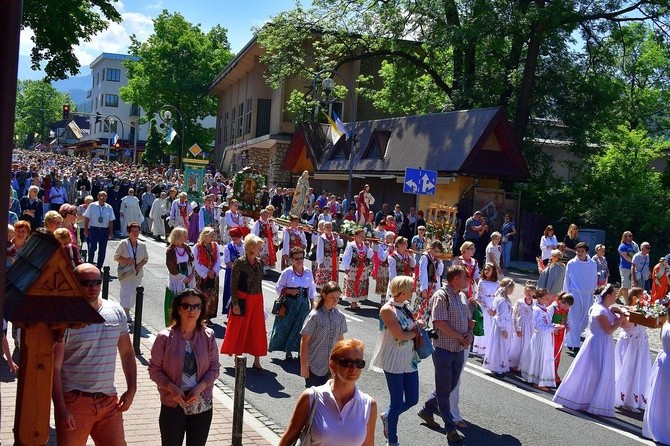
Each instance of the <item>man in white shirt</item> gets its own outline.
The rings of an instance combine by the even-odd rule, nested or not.
[[[96,263],[97,269],[102,269],[106,253],[107,241],[113,238],[115,214],[111,206],[106,203],[107,195],[105,191],[98,192],[98,201],[90,204],[86,209],[84,216],[84,233],[88,241],[88,263],[92,263],[96,252],[99,248],[98,259]]]
[[[650,255],[649,255],[651,248],[649,242],[643,242],[640,246],[640,251],[633,256],[631,263],[631,278],[633,286],[643,288],[646,292],[651,292],[651,274]]]

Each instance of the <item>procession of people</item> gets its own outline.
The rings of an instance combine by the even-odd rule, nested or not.
[[[207,340],[212,331],[197,331],[195,323],[212,326],[221,313],[227,326],[220,352],[225,355],[254,355],[253,370],[263,372],[261,358],[272,352],[281,352],[288,361],[301,354],[301,376],[310,382],[339,381],[340,369],[365,368],[361,344],[355,357],[326,358],[346,330],[346,324],[333,336],[326,336],[314,326],[316,318],[339,317],[338,303],[349,312],[360,311],[365,300],[380,305],[380,331],[372,368],[386,375],[392,402],[380,415],[389,446],[398,444],[398,416],[419,402],[417,363],[431,356],[435,369],[435,389],[417,414],[429,428],[438,425],[433,416],[442,417],[449,442],[462,442],[465,422],[457,417],[460,374],[470,351],[499,380],[516,372],[542,392],[557,387],[554,401],[567,407],[611,417],[617,407],[631,412],[645,410],[645,434],[658,441],[670,441],[659,418],[669,413],[667,387],[658,381],[668,369],[662,352],[652,371],[649,356],[621,353],[615,358],[613,332],[621,326],[628,345],[634,336],[646,336],[646,330],[628,321],[628,307],[616,305],[618,295],[601,264],[601,244],[591,258],[588,243],[579,240],[578,227],[572,224],[563,244],[557,241],[552,227],[547,227],[540,243],[540,283],[527,285],[523,305],[510,301],[515,282],[508,278],[511,245],[518,230],[508,214],[499,232],[492,229],[478,210],[466,222],[459,255],[451,257],[444,248],[453,239],[430,239],[416,209],[403,213],[400,205],[375,207],[374,191],[366,184],[350,205],[327,191],[316,197],[305,171],[292,191],[272,185],[253,213],[243,211],[231,181],[215,171],[206,173],[198,201],[190,202],[179,170],[95,164],[90,160],[19,152],[14,161],[12,185],[21,210],[8,250],[15,258],[31,231],[43,226],[52,231],[64,227],[72,234],[70,244],[99,270],[104,266],[107,241],[126,236],[114,255],[122,288],[122,309],[128,323],[133,305],[130,291],[141,283],[148,254],[140,233],[168,243],[165,252],[166,281],[164,307],[168,338],[183,323],[191,335]],[[629,230],[624,232],[619,248],[622,297],[627,303],[655,300],[666,306],[670,269],[664,256],[654,268],[648,243],[636,244]],[[266,333],[262,281],[280,263],[272,330]],[[563,345],[576,358],[561,382],[557,372]],[[56,220],[41,198],[55,189],[62,199]],[[619,389],[638,392],[655,406],[632,405]],[[421,359],[418,339],[433,345],[430,354]],[[162,393],[168,409],[190,415]],[[152,364],[154,380],[164,380],[160,364]],[[375,420],[366,419],[361,427],[374,430]],[[200,391],[211,388],[212,376],[208,376]],[[347,219],[358,224],[345,234]],[[432,340],[423,337],[429,327],[435,332]],[[312,352],[318,339],[320,356]],[[666,349],[668,324],[663,328]],[[83,261],[73,259],[73,269]]]

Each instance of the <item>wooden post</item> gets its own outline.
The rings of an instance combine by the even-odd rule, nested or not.
[[[236,357],[235,383],[234,392],[234,404],[232,430],[232,446],[242,446],[244,408],[245,394],[246,368],[246,364],[247,360],[246,356],[241,355]]]
[[[15,411],[14,430],[15,446],[29,446],[46,445],[48,441],[53,371],[53,346],[55,342],[53,331],[44,322],[31,325],[25,325],[21,327],[20,363]]]
[[[143,301],[144,287],[140,285],[136,289],[135,315],[135,319],[133,325],[133,342],[134,350],[136,355],[141,355],[140,346],[142,323]]]

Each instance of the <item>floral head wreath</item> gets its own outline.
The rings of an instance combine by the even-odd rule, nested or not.
[[[596,300],[598,303],[602,302],[602,299],[608,294],[613,291],[613,287],[611,284],[607,284],[603,290],[600,293],[595,295]]]

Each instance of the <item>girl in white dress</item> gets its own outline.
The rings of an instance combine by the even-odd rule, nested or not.
[[[474,336],[473,349],[473,353],[482,356],[486,354],[489,337],[493,330],[493,317],[495,314],[493,307],[493,303],[499,284],[497,271],[493,264],[487,263],[484,267],[482,280],[479,282],[477,295],[476,299],[482,310],[484,323],[484,336]]]
[[[613,285],[607,285],[596,290],[596,301],[589,310],[589,325],[590,333],[569,369],[561,385],[556,392],[553,401],[574,410],[586,410],[590,413],[601,416],[614,417],[616,401],[615,390],[615,377],[614,342],[612,333],[621,326],[623,319],[619,308],[610,309],[616,298]]]
[[[639,413],[639,409],[645,409],[647,402],[647,390],[652,362],[649,347],[647,331],[644,326],[633,324],[624,317],[621,325],[624,332],[618,339],[615,350],[615,385],[617,400],[617,405],[630,412]]]
[[[501,281],[493,303],[493,307],[495,314],[493,317],[493,330],[489,336],[486,354],[484,358],[483,367],[493,372],[496,377],[503,377],[505,372],[509,371],[509,353],[513,331],[512,312],[510,296],[514,289],[514,282],[511,278],[506,278]]]
[[[510,369],[514,372],[519,373],[519,368],[521,360],[528,350],[533,332],[533,297],[536,290],[535,286],[531,284],[527,284],[524,288],[524,298],[516,301],[513,306],[512,317],[514,328],[509,356]]]
[[[379,260],[379,264],[377,272],[375,291],[380,297],[380,302],[383,304],[386,300],[386,294],[389,283],[389,256],[393,254],[394,250],[394,245],[395,233],[388,231],[385,232],[383,241],[379,244],[376,252]]]
[[[652,367],[647,400],[647,408],[644,415],[643,422],[642,435],[655,441],[666,444],[670,444],[670,423],[667,422],[670,418],[670,322],[666,322],[663,326],[661,333],[662,350],[658,355]]]
[[[533,319],[534,329],[528,350],[522,358],[520,366],[522,376],[527,382],[531,383],[540,390],[547,391],[549,387],[556,387],[555,378],[553,344],[553,335],[555,328],[551,320],[551,315],[546,308],[551,304],[552,297],[546,289],[541,288],[536,290],[535,296],[536,300],[533,310]]]

